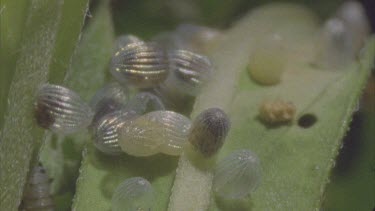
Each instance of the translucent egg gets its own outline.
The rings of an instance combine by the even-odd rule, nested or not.
[[[115,42],[114,53],[122,49],[120,48],[124,48],[128,45],[134,43],[138,43],[143,42],[140,38],[134,35],[128,34],[126,35],[122,35],[117,38]]]
[[[348,63],[352,62],[355,57],[354,47],[352,40],[352,35],[347,27],[343,21],[337,18],[331,18],[325,22],[320,34],[320,38],[321,40],[319,45],[317,61],[318,66],[325,68],[337,69],[338,68],[345,67]]]
[[[121,145],[122,150],[131,155],[136,156],[149,156],[160,152],[171,155],[178,155],[182,152],[183,148],[187,142],[188,131],[190,127],[190,120],[186,117],[180,114],[170,111],[155,111],[146,114],[131,121],[123,127],[121,129],[119,133],[120,147]]]
[[[366,12],[362,4],[358,1],[345,1],[337,11],[336,17],[343,21],[352,35],[353,49],[357,53],[363,46],[364,42],[369,35],[370,31],[370,24],[367,18]]]
[[[159,43],[167,49],[171,50],[176,49],[181,49],[201,53],[207,52],[207,51],[211,44],[211,42],[219,37],[221,33],[217,30],[212,28],[196,25],[190,24],[182,24],[177,27],[175,31],[163,32],[156,35],[152,40]]]
[[[184,94],[179,93],[174,90],[169,89],[164,86],[160,86],[151,90],[152,94],[153,93],[161,99],[167,110],[172,110],[178,112],[183,112],[193,106],[192,103],[194,102],[194,98],[195,97]]]
[[[177,27],[176,31],[177,33],[186,44],[186,48],[183,48],[189,50],[196,52],[206,52],[208,47],[210,46],[210,42],[220,37],[221,33],[219,30],[212,28],[191,24],[182,24]]]
[[[165,31],[167,32],[162,32],[157,34],[151,39],[155,42],[159,43],[164,48],[169,50],[178,49],[188,49],[187,44],[182,38],[181,36],[174,31]]]
[[[122,85],[116,82],[112,82],[103,86],[103,87],[99,89],[91,99],[90,103],[90,107],[92,108],[95,113],[93,120],[93,124],[97,124],[95,123],[101,118],[107,114],[120,109],[126,104],[128,99],[129,99],[128,89]]]
[[[150,111],[161,110],[165,110],[164,104],[163,103],[159,97],[149,92],[140,92],[135,95],[129,102],[126,106],[126,109],[133,111],[139,114],[143,114]]]
[[[193,145],[195,149],[202,153],[202,155],[209,157],[213,155],[220,149],[223,144],[229,130],[230,126],[230,121],[227,115],[219,108],[209,108],[200,113],[195,119],[192,124],[189,136],[189,142]]]
[[[91,122],[93,115],[91,108],[74,92],[64,87],[50,84],[47,84],[42,86],[38,92],[36,97],[35,110],[35,117],[38,125],[44,128],[49,129],[55,133],[64,134],[69,134],[77,131],[88,126]]]
[[[281,38],[278,34],[274,34],[266,38],[258,43],[255,49],[251,54],[250,59],[249,57],[248,71],[252,79],[260,84],[265,85],[273,85],[279,83],[285,70],[286,64],[286,53],[285,48],[283,45],[282,36]]]
[[[239,199],[245,197],[250,193],[254,191],[258,186],[260,182],[261,178],[260,169],[261,171],[259,160],[255,153],[254,153],[249,150],[242,149],[234,152],[217,163],[215,170],[213,182],[213,189],[216,194],[221,197],[228,199]]]
[[[184,50],[174,50],[169,52],[170,69],[170,73],[168,77],[161,86],[162,90],[165,89],[171,90],[177,93],[190,95],[191,96],[196,96],[200,91],[203,85],[211,78],[213,71],[212,66],[208,58],[204,56],[188,51]]]
[[[141,177],[133,177],[126,180],[119,185],[115,190],[112,197],[112,211],[149,211],[153,208],[155,200],[155,194],[153,189],[150,183],[145,179]]]
[[[166,79],[168,74],[168,57],[165,51],[161,47],[154,43],[137,42],[128,45],[121,49],[113,55],[110,65],[110,70],[115,79],[126,84],[132,85],[139,88],[148,88],[155,87]]]
[[[50,192],[50,180],[43,167],[39,164],[32,168],[27,180],[24,191],[23,195],[22,204],[22,210],[28,211],[29,210],[53,210],[54,206],[53,200],[52,200]]]
[[[106,154],[113,155],[117,155],[123,153],[119,145],[118,132],[119,128],[120,128],[128,121],[138,116],[135,111],[121,110],[117,110],[105,115],[99,120],[97,122],[91,129],[94,142],[94,146],[100,151]]]
[[[259,117],[264,121],[268,123],[278,123],[291,121],[294,117],[296,109],[296,108],[293,103],[281,100],[269,100],[262,102],[262,103],[259,108]]]

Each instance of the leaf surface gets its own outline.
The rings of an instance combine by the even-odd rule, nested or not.
[[[14,73],[13,79],[10,85],[7,103],[9,105],[4,118],[4,125],[2,129],[0,148],[0,166],[1,170],[0,177],[0,201],[1,207],[7,210],[17,210],[21,199],[22,193],[30,163],[36,162],[36,156],[43,138],[43,131],[36,126],[33,116],[33,110],[34,96],[40,85],[46,82],[50,71],[50,65],[57,60],[64,65],[69,62],[80,33],[87,5],[87,0],[80,0],[80,9],[71,13],[67,5],[72,7],[71,0],[47,1],[49,0],[33,0],[28,3],[30,7],[26,16],[27,18],[23,31],[25,35],[22,39],[20,46],[19,55],[14,70],[6,70]],[[64,43],[56,43],[57,37],[64,37]],[[70,25],[69,30],[61,30],[61,25]],[[10,64],[16,59],[8,57]],[[64,18],[68,16],[72,16],[70,20]],[[12,76],[10,74],[8,80],[11,80]],[[61,69],[59,70],[64,72],[67,70]],[[24,7],[21,3],[21,10]],[[64,33],[58,36],[57,33]],[[61,77],[58,81],[62,81]]]

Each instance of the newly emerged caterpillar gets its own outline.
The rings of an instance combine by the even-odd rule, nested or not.
[[[91,99],[90,104],[91,107],[95,113],[92,125],[95,125],[97,121],[107,114],[120,109],[126,104],[129,98],[128,89],[124,86],[116,82],[112,82],[112,83],[107,84],[99,89]]]
[[[40,163],[32,168],[29,174],[26,185],[24,190],[22,202],[20,210],[27,211],[42,210],[46,211],[50,211],[54,210],[54,204],[50,192],[50,180],[44,169]]]
[[[77,131],[88,126],[91,122],[93,117],[93,112],[91,109],[76,93],[69,89],[62,86],[49,84],[45,84],[39,90],[36,97],[35,110],[34,114],[38,125],[44,128],[49,129],[55,133],[64,134],[69,134]]]
[[[222,109],[218,108],[209,108],[200,113],[195,119],[192,124],[191,129],[189,135],[189,141],[194,147],[198,151],[204,156],[209,157],[215,154],[222,146],[229,130],[230,126],[230,121],[228,117]]]
[[[119,131],[119,142],[122,149],[124,151],[128,154],[135,156],[149,156],[160,152],[171,155],[180,155],[187,142],[187,137],[191,122],[188,118],[180,114],[170,111],[155,111],[146,114],[126,123]]]
[[[116,189],[113,194],[112,199],[112,211],[149,211],[153,208],[155,200],[155,193],[150,183],[145,179],[141,177],[135,177],[124,180]]]
[[[279,123],[291,121],[293,120],[296,110],[296,108],[293,103],[281,100],[275,100],[271,101],[270,100],[262,102],[262,103],[259,108],[259,118],[265,122],[273,124],[275,123]]]
[[[106,154],[113,155],[117,155],[123,153],[119,145],[118,131],[126,122],[138,116],[135,111],[127,110],[121,109],[123,110],[117,110],[107,114],[97,121],[97,123],[91,128],[94,146],[100,151]]]
[[[110,67],[110,71],[116,80],[118,80],[123,83],[132,85],[139,88],[148,88],[155,87],[166,79],[168,74],[168,58],[166,53],[164,49],[155,43],[136,42],[138,43],[132,43],[127,45],[114,54],[111,60]]]
[[[255,153],[251,152],[250,150],[242,149],[234,152],[217,163],[215,170],[213,182],[213,189],[216,194],[221,197],[228,199],[238,199],[244,197],[253,191],[257,188],[260,182],[260,169],[261,171],[259,160]]]

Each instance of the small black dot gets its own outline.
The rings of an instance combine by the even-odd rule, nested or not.
[[[317,117],[313,114],[305,114],[301,116],[298,120],[298,125],[303,128],[308,128],[314,125],[317,121]]]

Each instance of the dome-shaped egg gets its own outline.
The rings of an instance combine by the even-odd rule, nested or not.
[[[155,200],[155,194],[153,189],[150,183],[145,179],[141,177],[135,177],[124,180],[116,189],[113,194],[112,199],[112,211],[147,211],[152,210]]]
[[[255,153],[251,152],[250,150],[242,149],[234,152],[217,163],[215,170],[213,182],[213,189],[216,194],[221,197],[228,199],[237,199],[242,198],[246,196],[257,188],[260,182],[261,177],[260,172],[260,163],[258,158]]]
[[[93,112],[91,109],[76,93],[69,89],[62,86],[49,84],[44,84],[39,90],[36,97],[35,110],[34,114],[38,125],[44,128],[49,129],[55,133],[64,134],[69,134],[77,131],[88,126],[91,122],[93,117]]]

